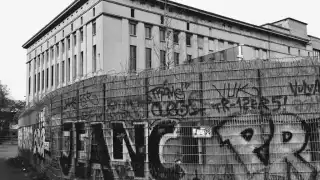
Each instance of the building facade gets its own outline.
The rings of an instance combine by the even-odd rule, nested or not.
[[[172,65],[181,64],[186,60],[231,47],[238,44],[242,44],[252,47],[252,58],[278,58],[292,56],[319,56],[320,40],[307,34],[307,24],[291,18],[284,19],[273,23],[257,26],[173,2],[156,1],[106,0],[94,0],[84,1],[76,0],[48,24],[23,45],[27,52],[26,98],[29,106],[49,92],[77,81],[94,76],[108,73],[137,71],[149,68],[157,68],[172,61]]]

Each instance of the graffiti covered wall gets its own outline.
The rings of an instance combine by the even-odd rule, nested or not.
[[[265,62],[257,61],[198,64],[183,66],[168,70],[148,72],[134,76],[103,76],[89,79],[49,94],[42,103],[26,112],[20,121],[19,138],[19,146],[20,154],[30,159],[33,164],[46,171],[52,179],[103,179],[107,180],[118,179],[197,180],[261,180],[288,180],[319,180],[320,160],[319,129],[318,120],[320,116],[319,106],[320,94],[320,63],[310,60],[292,62]]]

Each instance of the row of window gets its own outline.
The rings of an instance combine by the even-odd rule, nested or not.
[[[179,39],[180,31],[176,30],[171,31],[167,30],[164,28],[160,28],[159,30],[159,34],[160,42],[166,42],[166,40],[171,40],[171,33],[173,33],[172,38],[173,36],[172,40],[174,44],[179,44]],[[145,38],[148,39],[152,39],[152,25],[145,24]],[[136,23],[134,22],[130,22],[129,25],[129,34],[132,36],[136,36],[137,33],[136,28]],[[204,45],[204,36],[202,36],[198,35],[197,40],[198,47],[199,49],[203,49]],[[191,43],[192,34],[190,33],[186,33],[186,40],[185,38],[186,44],[187,46],[191,47],[192,44]],[[224,41],[222,40],[218,40],[219,44],[219,48],[221,45],[223,48],[224,44]],[[234,43],[232,42],[228,42],[229,45],[233,46]],[[209,39],[213,41],[211,38]],[[222,42],[222,46],[221,44]]]
[[[129,66],[129,72],[136,72],[137,68],[137,47],[133,45],[130,45]],[[160,67],[161,69],[165,69],[171,65],[171,62],[167,62],[166,60],[167,52],[163,50],[160,50],[160,56],[159,54],[160,63]],[[145,48],[145,57],[146,69],[148,69],[152,68],[152,49],[150,48]],[[180,64],[180,58],[179,60],[180,54],[181,53],[175,52],[174,51],[173,58],[173,62],[174,66],[176,66]],[[187,61],[190,62],[192,58],[192,55],[187,54]]]
[[[60,47],[58,42],[55,46],[52,46],[49,48],[51,52],[50,54],[50,58],[51,60],[54,59],[54,49],[56,49],[56,57],[58,57],[60,53],[60,50],[63,54],[65,51],[65,43],[63,39],[61,42],[61,49],[58,47]],[[46,57],[46,61],[48,62],[49,58],[49,50],[47,50],[41,54],[43,55],[41,56]],[[73,40],[73,45],[76,46],[77,42],[77,38],[76,33],[74,33],[72,34]],[[71,42],[70,37],[69,35],[66,39],[67,39],[67,47],[69,51],[71,47]],[[80,28],[80,41],[82,44],[84,36],[83,32],[83,28]],[[96,25],[95,21],[92,23],[93,30],[92,32],[94,37],[96,34]],[[37,58],[34,59],[39,68],[40,66],[40,58],[41,55],[39,53],[38,57],[38,61]],[[31,63],[29,63],[29,72],[31,72]],[[42,61],[41,63],[43,66],[43,60],[41,60]]]
[[[69,82],[71,78],[70,74],[71,66],[72,66],[73,70],[73,80],[76,79],[77,75],[77,65],[78,67],[77,59],[77,55],[74,55],[73,62],[73,66],[71,64],[71,60],[69,57],[67,60],[67,64],[66,66],[64,59],[61,63],[61,67],[59,63],[56,64],[51,66],[51,86],[54,86],[54,82],[56,82],[56,84],[59,84],[59,69],[61,68],[61,82],[64,83],[65,81]],[[34,93],[35,93],[41,89],[43,90],[46,88],[44,87],[49,88],[49,67],[45,69],[47,70],[42,70],[40,74],[40,72],[34,74]],[[96,45],[93,46],[92,57],[92,68],[93,66],[92,72],[96,72],[97,68],[97,64],[96,62],[97,52]],[[84,55],[83,51],[81,51],[80,56],[80,62],[79,67],[80,67],[78,76],[83,76],[84,70]],[[31,92],[31,76],[29,76],[28,91],[30,96]],[[54,70],[56,70],[56,75],[54,78]],[[41,82],[41,88],[40,85],[40,80]],[[65,69],[66,71],[66,76],[65,73]]]

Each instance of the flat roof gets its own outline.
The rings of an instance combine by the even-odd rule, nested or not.
[[[287,20],[291,20],[296,21],[303,24],[308,25],[307,23],[303,22],[293,18],[289,17],[283,19],[273,22],[272,23],[272,24],[276,23]]]
[[[241,21],[220,15],[213,13],[182,4],[168,0],[165,1],[170,5],[186,9],[193,12],[203,15],[215,18],[221,20],[244,26],[246,27],[253,28],[257,30],[269,33],[294,39],[305,42],[306,42],[310,41],[307,39],[292,35],[280,32],[266,28]],[[28,48],[34,43],[47,33],[75,11],[88,1],[89,0],[75,0],[66,8],[58,15],[52,20],[44,27],[27,41],[27,42],[22,45],[23,48]],[[154,2],[163,3],[165,3],[164,0],[154,0]],[[285,19],[290,19],[306,24],[306,23],[296,20],[292,18],[287,18]],[[280,22],[278,21],[277,21],[273,23]]]

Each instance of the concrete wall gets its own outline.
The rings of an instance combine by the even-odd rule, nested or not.
[[[320,91],[319,72],[320,65],[317,61],[305,60],[290,62],[274,62],[252,61],[218,62],[207,64],[184,65],[170,70],[148,72],[131,77],[115,76],[101,76],[82,81],[48,94],[41,102],[24,113],[19,122],[19,153],[29,159],[34,165],[43,170],[53,179],[100,179],[177,179],[235,179],[239,180],[282,179],[300,179],[317,180],[320,167],[319,144],[319,95]]]

